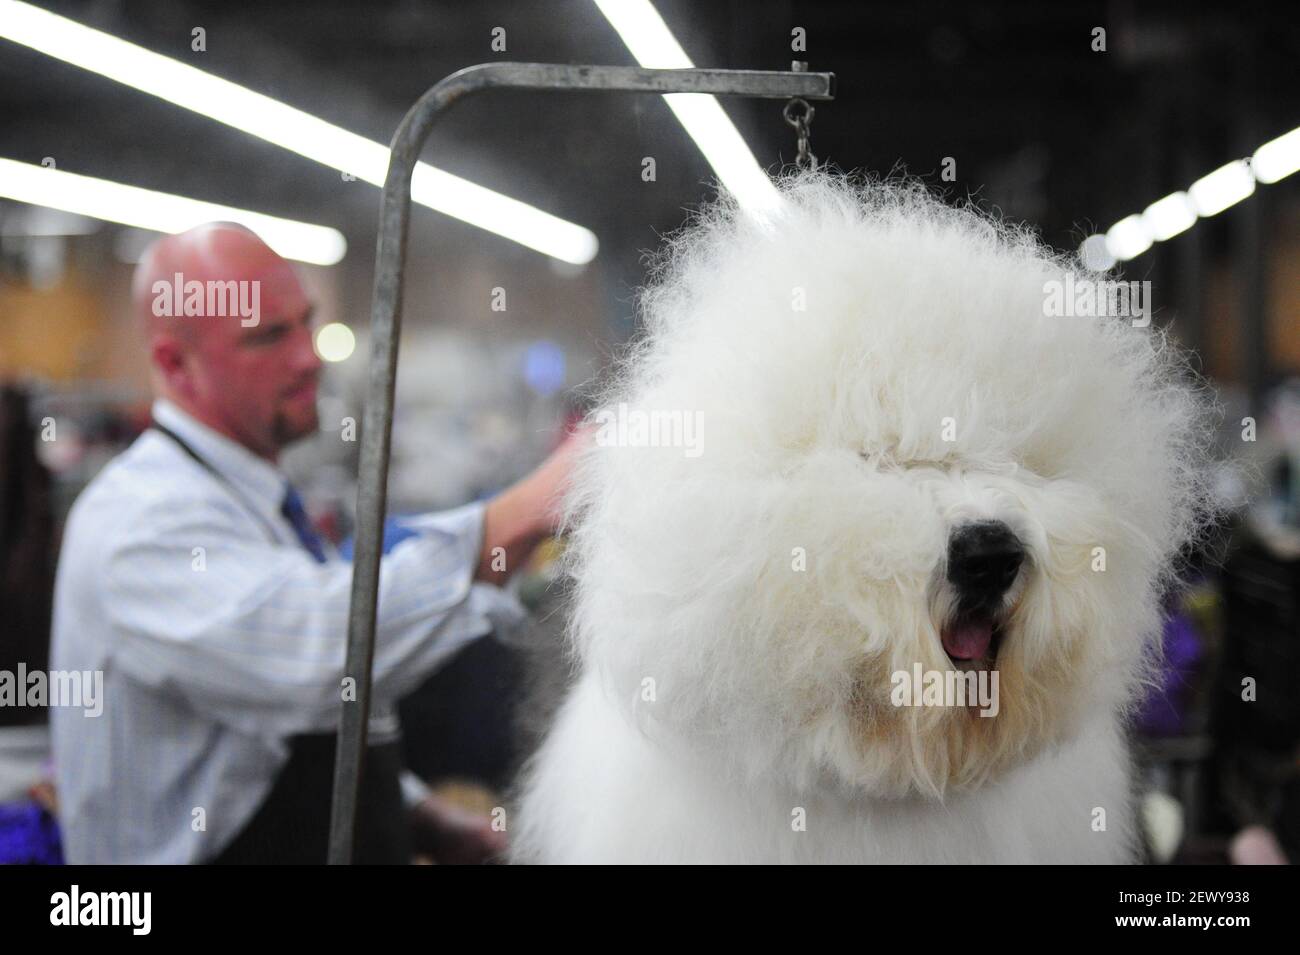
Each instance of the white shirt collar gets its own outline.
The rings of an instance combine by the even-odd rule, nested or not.
[[[242,493],[272,516],[279,517],[288,487],[288,481],[275,465],[199,421],[168,400],[162,398],[155,400],[151,410],[154,420],[179,436],[199,455]]]

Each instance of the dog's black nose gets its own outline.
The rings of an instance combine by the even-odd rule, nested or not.
[[[1024,559],[1024,548],[1010,528],[1000,521],[981,521],[960,526],[952,534],[949,543],[947,577],[957,590],[964,604],[987,605],[999,599],[1012,584]]]

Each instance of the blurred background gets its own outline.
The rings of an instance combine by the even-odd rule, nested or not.
[[[815,105],[811,149],[843,170],[913,173],[955,202],[970,198],[1118,278],[1150,281],[1155,320],[1191,350],[1224,409],[1221,495],[1233,518],[1211,553],[1188,556],[1193,586],[1169,599],[1166,676],[1137,721],[1151,862],[1280,861],[1300,854],[1300,377],[1300,119],[1300,23],[1286,5],[1087,2],[931,3],[653,0],[664,28],[696,66],[787,70],[794,59],[838,75],[837,99]],[[322,436],[296,448],[285,463],[319,525],[341,539],[352,527],[357,445],[339,434],[360,417],[384,145],[411,104],[439,78],[475,63],[503,60],[656,66],[679,65],[643,20],[645,4],[418,0],[236,4],[190,0],[0,1],[0,617],[0,670],[46,666],[50,592],[62,518],[84,484],[148,424],[148,371],[128,292],[133,263],[158,232],[251,213],[283,220],[284,245],[318,304],[318,351],[329,363],[321,394]],[[454,107],[435,128],[423,161],[467,181],[418,181],[408,255],[390,506],[401,513],[448,507],[489,496],[527,472],[552,448],[619,347],[635,333],[635,290],[645,279],[644,255],[716,189],[755,164],[772,172],[795,159],[795,138],[776,100],[725,100],[723,110],[743,141],[740,153],[716,138],[718,122],[688,130],[660,96],[491,92]],[[53,794],[42,781],[48,753],[41,712],[0,707],[0,798],[15,847],[52,822]],[[516,755],[502,733],[492,760],[426,755],[425,778],[500,788]],[[519,681],[517,661],[496,659],[452,675],[468,707]],[[428,701],[407,720],[451,718]],[[231,208],[208,215],[193,200]]]

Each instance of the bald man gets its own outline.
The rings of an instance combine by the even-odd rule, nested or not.
[[[276,462],[283,448],[317,430],[316,395],[321,366],[312,344],[312,304],[291,266],[246,228],[214,223],[156,241],[137,268],[132,295],[145,330],[155,394],[152,427],[93,480],[74,505],[66,527],[56,583],[52,656],[54,669],[103,672],[102,713],[54,707],[51,723],[66,856],[71,863],[325,862],[336,723],[346,693],[342,681],[352,569],[317,535]],[[534,473],[489,502],[409,520],[413,532],[382,558],[369,738],[357,832],[357,861],[400,864],[411,857],[401,790],[395,703],[468,642],[518,618],[519,607],[497,586],[553,528],[576,448],[571,438]]]

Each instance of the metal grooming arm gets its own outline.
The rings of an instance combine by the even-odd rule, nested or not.
[[[367,738],[376,615],[404,274],[413,169],[434,123],[448,107],[471,93],[491,89],[715,94],[777,99],[829,100],[835,95],[833,73],[691,69],[658,70],[623,67],[500,62],[472,66],[452,74],[428,90],[407,113],[394,135],[382,199],[371,320],[370,368],[360,456],[357,519],[345,676],[355,679],[356,698],[342,706],[334,780],[328,863],[351,863],[359,785]]]

